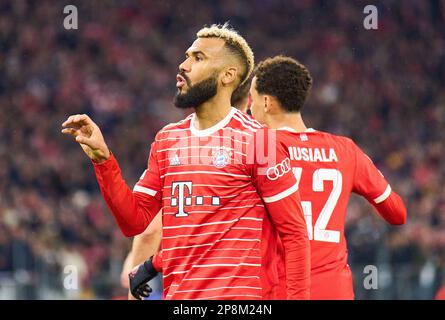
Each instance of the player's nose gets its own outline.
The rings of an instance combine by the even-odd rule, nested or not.
[[[189,72],[190,70],[190,64],[188,63],[188,59],[184,60],[179,66],[179,70],[181,74],[182,73]]]

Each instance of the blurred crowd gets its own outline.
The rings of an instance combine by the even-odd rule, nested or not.
[[[121,234],[102,200],[90,162],[76,143],[60,133],[61,123],[71,114],[88,113],[102,129],[107,142],[119,161],[128,185],[132,186],[145,168],[151,142],[156,132],[166,124],[183,118],[186,114],[172,105],[178,66],[200,27],[206,24],[229,21],[251,44],[257,60],[280,53],[295,57],[308,67],[314,79],[314,86],[303,113],[308,125],[313,128],[351,137],[371,158],[408,205],[408,224],[401,227],[388,227],[368,203],[357,197],[351,198],[346,229],[351,265],[354,271],[358,298],[432,299],[445,277],[445,167],[442,163],[445,151],[445,1],[373,1],[378,9],[378,30],[365,30],[363,9],[368,3],[361,1],[294,0],[216,1],[70,1],[78,10],[78,30],[65,30],[63,24],[63,1],[36,1],[13,0],[0,3],[0,298],[68,298],[107,299],[126,294],[119,281],[122,263],[132,243]],[[379,290],[362,290],[365,265],[375,265],[379,271]]]

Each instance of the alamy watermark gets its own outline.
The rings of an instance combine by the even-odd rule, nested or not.
[[[366,265],[364,268],[363,272],[366,276],[364,278],[363,283],[363,287],[367,290],[377,290],[378,288],[378,269],[376,266],[372,265]]]
[[[76,6],[72,5],[66,5],[63,10],[63,13],[68,15],[64,18],[63,24],[64,28],[68,30],[74,29],[77,30],[78,28],[78,11]]]
[[[79,279],[77,267],[73,265],[67,265],[64,267],[63,274],[64,274],[63,281],[63,287],[67,290],[78,290],[79,288]]]
[[[378,10],[376,6],[374,5],[368,5],[364,7],[363,12],[366,15],[363,21],[363,25],[366,30],[377,30],[378,28]]]

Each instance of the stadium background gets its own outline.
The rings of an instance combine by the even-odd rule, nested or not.
[[[394,228],[386,225],[363,199],[352,197],[349,207],[346,234],[349,243],[350,263],[355,275],[356,296],[360,299],[432,299],[444,281],[445,267],[445,167],[442,163],[445,152],[445,1],[373,1],[273,0],[241,1],[28,1],[0,1],[0,299],[108,299],[126,294],[119,284],[122,262],[132,243],[122,236],[107,210],[99,192],[90,163],[76,144],[60,134],[60,124],[69,114],[87,113],[100,125],[109,145],[119,160],[127,181],[131,186],[143,171],[154,134],[166,123],[181,119],[185,114],[172,106],[177,67],[195,36],[196,31],[205,24],[228,21],[244,35],[253,48],[257,60],[280,53],[291,55],[307,65],[314,78],[314,87],[303,113],[310,127],[352,137],[370,156],[407,203],[409,220],[406,226]],[[77,5],[79,15],[78,30],[65,30],[63,8],[67,3]],[[368,4],[376,5],[379,11],[378,30],[365,30],[363,8]],[[379,272],[378,290],[364,290],[364,266],[376,265]],[[63,285],[67,275],[65,266],[75,265],[79,278],[79,290],[66,290]]]

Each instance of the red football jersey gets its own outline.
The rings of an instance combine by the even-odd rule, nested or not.
[[[151,147],[148,167],[132,190],[123,195],[111,195],[125,188],[119,179],[117,163],[96,164],[95,169],[104,197],[122,229],[128,236],[145,228],[152,215],[162,207],[163,213],[162,264],[165,299],[273,299],[278,285],[278,263],[277,242],[279,233],[286,251],[288,284],[288,294],[290,298],[309,297],[309,243],[295,177],[292,173],[286,149],[276,139],[274,130],[268,130],[248,116],[232,108],[229,114],[215,126],[205,130],[197,130],[194,125],[194,114],[177,123],[166,126],[157,135]]]
[[[331,298],[353,298],[352,281],[352,276],[347,263],[348,254],[344,231],[348,200],[352,191],[364,197],[371,203],[377,204],[382,202],[391,194],[391,187],[370,159],[351,139],[311,129],[302,133],[298,133],[289,128],[277,129],[279,139],[288,147],[292,170],[297,180],[311,246],[311,299],[330,298],[329,292],[335,290],[342,293]]]

